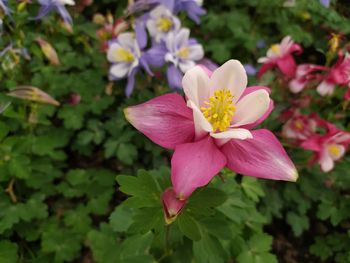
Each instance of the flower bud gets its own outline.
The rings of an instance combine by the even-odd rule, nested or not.
[[[181,212],[187,200],[180,200],[176,198],[176,194],[173,188],[168,188],[163,192],[162,197],[163,208],[164,214],[164,218],[167,225],[168,225],[175,221],[177,217]]]
[[[36,40],[40,46],[42,51],[45,56],[50,62],[51,64],[56,65],[60,65],[59,59],[56,51],[52,46],[51,44],[44,40],[39,37],[35,39]]]

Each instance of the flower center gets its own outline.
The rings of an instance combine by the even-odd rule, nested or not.
[[[296,129],[299,130],[303,130],[304,127],[302,122],[300,120],[296,120],[294,123]]]
[[[187,47],[182,47],[177,53],[178,57],[183,59],[187,59],[189,55],[189,48]]]
[[[335,144],[331,144],[327,146],[327,149],[329,153],[332,157],[337,158],[341,155],[341,151],[339,146]]]
[[[116,57],[120,58],[118,59],[124,62],[130,63],[134,61],[135,57],[134,56],[131,52],[127,50],[122,48],[118,48],[116,51]]]
[[[218,130],[221,132],[225,131],[229,127],[236,108],[233,104],[233,97],[234,97],[228,89],[223,89],[214,91],[214,96],[210,97],[209,101],[203,102],[208,106],[204,107],[200,107],[203,114],[212,126],[214,131]]]
[[[277,55],[280,54],[280,45],[278,44],[273,44],[270,48],[273,54]]]
[[[173,24],[172,20],[168,18],[164,17],[159,19],[157,25],[159,30],[163,32],[167,32],[170,31],[171,28]]]

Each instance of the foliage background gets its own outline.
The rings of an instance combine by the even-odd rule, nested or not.
[[[19,85],[37,86],[58,100],[62,106],[55,107],[14,99],[11,105],[0,117],[0,263],[26,262],[30,263],[95,262],[99,263],[120,262],[235,262],[243,263],[298,262],[350,262],[350,160],[348,156],[329,174],[322,173],[318,167],[307,168],[308,152],[292,148],[287,148],[299,171],[300,177],[297,183],[272,182],[244,177],[223,170],[224,184],[217,178],[205,189],[199,190],[190,200],[184,212],[170,228],[168,237],[164,224],[159,193],[169,186],[169,158],[171,153],[155,145],[131,127],[123,117],[123,108],[170,91],[164,79],[138,75],[136,89],[130,99],[124,97],[124,81],[114,82],[112,92],[106,92],[108,63],[96,37],[97,25],[91,22],[94,13],[111,11],[116,18],[122,15],[128,1],[97,0],[82,12],[71,10],[74,20],[74,33],[70,34],[57,23],[57,18],[54,14],[40,22],[26,20],[37,12],[38,6],[34,4],[12,14],[12,19],[4,18],[4,29],[11,33],[1,36],[0,45],[4,49],[10,41],[19,47],[27,47],[32,60],[15,59],[9,55],[1,58],[1,103],[11,100],[4,94]],[[207,56],[219,64],[231,58],[254,64],[267,51],[256,47],[257,41],[264,40],[269,46],[289,34],[306,48],[301,60],[324,63],[329,32],[342,32],[347,37],[350,32],[350,10],[346,1],[332,1],[332,8],[326,9],[315,0],[299,0],[294,8],[285,8],[281,0],[219,1],[208,0],[203,2],[207,12],[198,26],[181,16],[183,23],[192,29],[192,34],[203,44]],[[337,94],[332,98],[324,99],[308,111],[318,113],[323,117],[336,123],[339,127],[349,131],[349,113],[340,106],[341,95]],[[273,88],[272,96],[277,104],[272,115],[263,125],[279,133],[283,124],[278,119],[279,114],[289,107],[292,97],[271,75],[262,80]],[[35,40],[39,36],[52,44],[58,53],[62,65],[54,67],[47,62]],[[76,106],[70,103],[72,94],[79,94],[82,100]],[[339,120],[335,115],[341,111],[346,116]],[[11,9],[16,10],[17,4],[10,0]],[[258,83],[252,76],[249,84]]]

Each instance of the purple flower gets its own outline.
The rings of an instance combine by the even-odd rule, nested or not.
[[[111,42],[108,49],[107,54],[107,58],[112,64],[109,74],[111,80],[118,80],[123,79],[127,77],[126,96],[130,96],[132,92],[134,87],[135,77],[136,73],[143,67],[148,73],[152,75],[150,71],[147,63],[141,51],[138,43],[136,38],[134,34],[129,32],[125,33],[121,33],[116,40]]]
[[[135,12],[147,10],[154,7],[158,4],[165,6],[175,14],[182,11],[186,12],[189,17],[199,25],[200,20],[200,16],[204,15],[206,12],[202,7],[202,0],[138,0],[128,7],[128,13],[135,13]]]
[[[266,46],[266,42],[263,40],[258,40],[256,43],[256,47],[259,49],[265,48]]]
[[[146,26],[154,42],[158,43],[166,37],[169,32],[176,31],[180,29],[181,24],[179,19],[173,15],[169,9],[162,5],[160,5],[148,13],[145,14],[138,18],[135,23],[135,30],[141,50],[147,46],[147,37]]]
[[[167,62],[171,64],[168,67],[167,74],[168,82],[171,88],[182,88],[181,81],[184,73],[188,70],[196,65],[204,56],[203,47],[194,40],[189,38],[190,30],[186,28],[182,28],[177,32],[173,32],[169,33],[166,39],[162,43],[155,45],[145,53],[145,58],[151,66],[159,67],[163,66]]]
[[[255,76],[257,72],[257,69],[251,64],[245,64],[243,65],[247,74],[247,75],[251,76]]]
[[[320,0],[320,4],[327,8],[331,5],[330,4],[331,0]]]
[[[0,0],[0,7],[3,11],[5,15],[9,15],[10,12],[8,8],[8,1],[6,0]]]
[[[203,1],[201,0],[171,0],[176,3],[174,3],[174,13],[180,12],[181,11],[185,11],[189,17],[190,18],[198,24],[200,23],[200,16],[204,15],[207,12],[201,7]],[[167,0],[162,0],[165,1]]]
[[[56,12],[61,16],[65,23],[72,24],[73,24],[72,18],[65,7],[65,5],[71,5],[71,6],[75,5],[75,4],[74,0],[38,0],[41,6],[39,13],[34,19],[40,19],[46,16],[51,12]]]
[[[167,35],[171,32],[178,31],[180,28],[181,24],[178,18],[173,15],[172,15],[171,11],[164,6],[160,5],[159,5],[149,13],[149,18],[147,21],[146,25],[149,32],[151,36],[157,43],[166,38]]]

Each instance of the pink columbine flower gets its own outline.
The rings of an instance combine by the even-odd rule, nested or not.
[[[305,140],[310,137],[316,132],[317,124],[317,120],[310,115],[309,116],[301,115],[301,114],[297,112],[292,118],[287,121],[283,127],[282,132],[283,137],[294,140],[300,141]]]
[[[166,148],[175,150],[171,162],[171,178],[173,187],[177,197],[181,200],[187,199],[195,189],[207,185],[216,174],[225,166],[238,173],[245,175],[277,180],[295,181],[298,175],[295,167],[276,137],[270,131],[265,129],[251,130],[268,116],[273,107],[273,102],[269,96],[269,88],[257,86],[246,88],[247,82],[247,75],[241,63],[236,60],[230,60],[213,72],[206,70],[201,66],[196,66],[186,72],[182,81],[186,99],[175,93],[163,95],[150,100],[142,104],[126,108],[124,114],[130,123],[154,142]]]
[[[323,71],[328,71],[329,69],[328,67],[312,64],[302,64],[298,66],[297,65],[296,73],[294,79],[289,83],[289,87],[290,91],[294,93],[298,93],[302,91],[305,87],[308,84],[312,82],[321,80],[324,78],[320,73]]]
[[[328,95],[332,95],[334,91],[336,85],[342,85],[340,86],[350,85],[350,54],[345,54],[347,55],[340,55],[337,61],[334,66],[330,69],[328,74],[327,74],[322,82],[318,85],[317,90],[319,94],[323,96]]]
[[[316,162],[320,164],[322,171],[327,172],[331,171],[334,167],[334,162],[342,158],[344,155],[350,142],[350,133],[345,132],[337,128],[333,124],[320,120],[324,123],[320,125],[327,129],[327,133],[325,135],[315,134],[306,140],[301,144],[301,147],[308,150],[314,151],[315,153],[313,160],[310,162],[312,163]]]
[[[263,64],[258,73],[259,79],[263,75],[270,69],[275,68],[273,67],[278,67],[281,72],[288,78],[293,78],[295,74],[296,70],[296,64],[292,55],[292,53],[296,52],[301,53],[302,49],[300,45],[294,43],[290,36],[285,36],[282,40],[280,44],[273,44],[267,52],[266,57],[259,58],[258,62]]]

